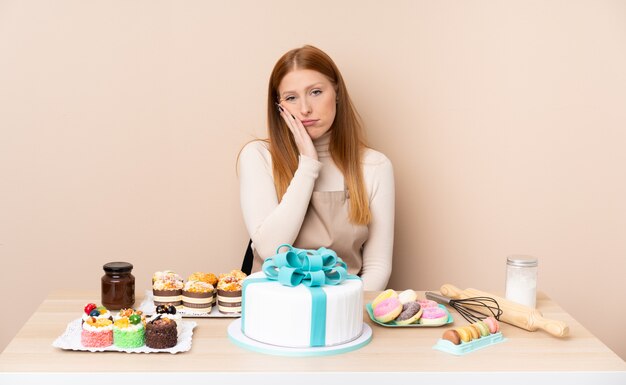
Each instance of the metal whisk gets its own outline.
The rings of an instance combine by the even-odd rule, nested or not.
[[[495,299],[490,297],[474,297],[462,299],[452,299],[436,293],[430,292],[425,292],[426,299],[430,299],[440,303],[449,305],[460,313],[468,322],[473,323],[488,317],[485,313],[485,309],[494,316],[497,320],[503,312]],[[482,308],[482,311],[477,310]]]

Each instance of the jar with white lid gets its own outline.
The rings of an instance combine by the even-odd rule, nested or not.
[[[534,257],[525,255],[512,255],[507,258],[506,291],[506,299],[535,309],[536,302],[538,260]]]

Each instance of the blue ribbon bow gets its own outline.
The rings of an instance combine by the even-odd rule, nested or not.
[[[298,249],[288,244],[282,244],[277,249],[277,254],[271,257],[267,258],[263,264],[262,269],[268,279],[275,280],[286,286],[296,286],[300,284],[310,287],[317,287],[327,285],[336,285],[344,281],[348,277],[347,266],[337,255],[333,250],[322,247],[317,250]],[[279,253],[279,250],[285,247],[289,249],[285,252]]]

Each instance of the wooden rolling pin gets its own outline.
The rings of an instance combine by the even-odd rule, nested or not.
[[[441,294],[453,299],[464,299],[474,297],[490,297],[497,301],[503,313],[498,320],[529,331],[534,331],[541,329],[556,337],[564,337],[569,333],[569,329],[568,325],[561,321],[545,319],[540,311],[528,307],[502,298],[489,293],[470,288],[462,290],[450,284],[444,284],[440,289]],[[486,315],[492,315],[488,310],[479,306],[475,306],[462,304]]]

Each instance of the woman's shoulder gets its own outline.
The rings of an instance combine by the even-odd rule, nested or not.
[[[245,161],[257,159],[261,159],[268,160],[270,159],[269,145],[267,141],[261,139],[257,139],[251,141],[244,145],[240,152],[239,157],[240,162]]]
[[[387,156],[381,152],[368,147],[363,151],[363,157],[362,161],[365,166],[374,166],[387,165],[391,166],[391,162]]]

